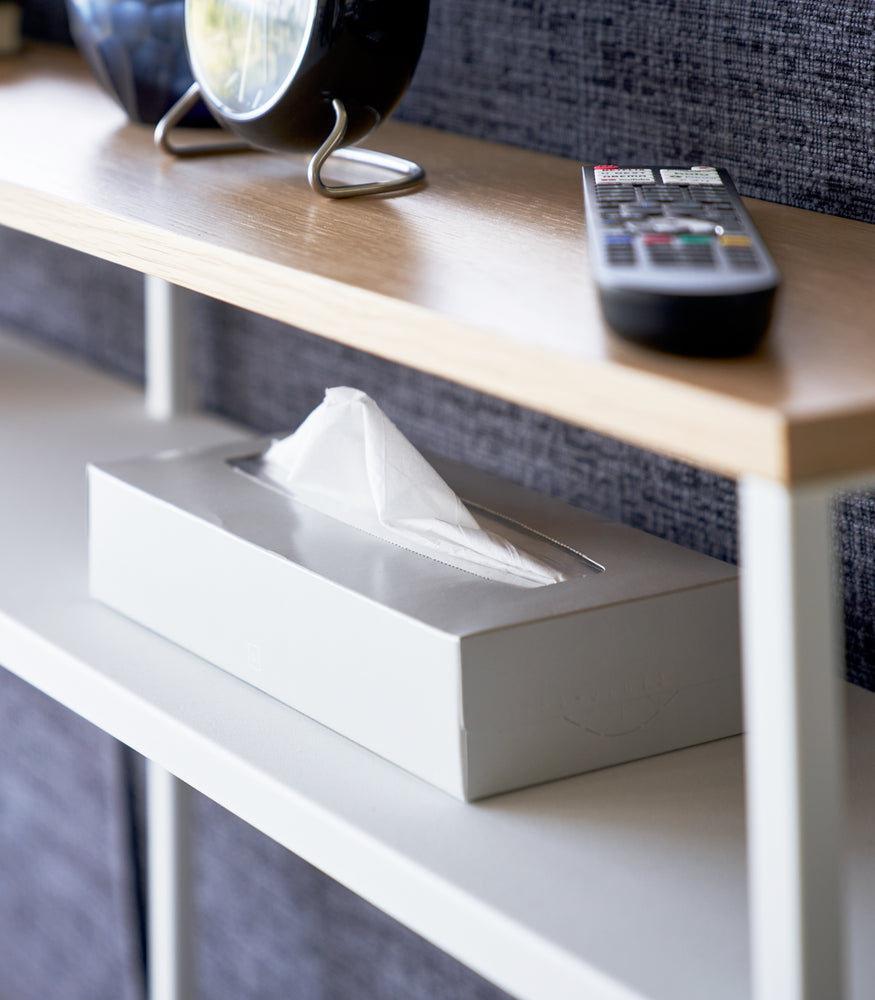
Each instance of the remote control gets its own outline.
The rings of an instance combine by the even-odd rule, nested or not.
[[[755,349],[767,330],[780,274],[756,230],[726,170],[706,166],[628,168],[604,165],[583,167],[583,182],[592,269],[605,318],[618,335],[663,351],[688,355],[723,357],[746,354]]]

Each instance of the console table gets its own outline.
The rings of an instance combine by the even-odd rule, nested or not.
[[[872,226],[754,201],[748,206],[786,279],[766,350],[751,359],[711,362],[659,356],[617,341],[602,325],[588,272],[579,170],[573,162],[390,122],[371,139],[376,146],[426,165],[429,185],[416,195],[340,203],[319,199],[307,188],[304,160],[256,154],[173,161],[154,149],[149,129],[129,125],[71,52],[38,47],[0,65],[0,223],[133,268],[147,275],[147,400],[118,381],[4,337],[0,339],[0,437],[7,466],[29,472],[0,491],[0,663],[149,758],[154,922],[152,1000],[181,1000],[187,988],[184,782],[202,791],[520,998],[835,1000],[871,996],[875,959],[866,935],[875,918],[875,781],[875,696],[841,685],[828,505],[836,490],[875,482],[875,285],[871,274]],[[739,480],[746,735],[468,805],[461,804],[87,598],[85,462],[213,441],[243,432],[185,407],[183,289],[194,290]],[[846,745],[851,809],[844,810]]]

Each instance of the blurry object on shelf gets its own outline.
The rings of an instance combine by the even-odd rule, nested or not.
[[[103,88],[114,97],[133,121],[154,125],[194,82],[186,52],[184,36],[184,0],[66,0],[72,36]],[[211,125],[216,123],[204,106],[199,105],[186,116],[185,125]]]
[[[397,156],[347,147],[363,138],[390,115],[412,79],[421,51],[428,21],[428,0],[186,0],[184,25],[187,47],[196,82],[156,127],[155,142],[168,153],[181,156],[220,152],[215,144],[176,143],[171,134],[186,112],[204,102],[219,123],[240,139],[221,145],[221,152],[255,147],[276,152],[311,154],[307,177],[315,192],[334,199],[412,190],[426,178],[422,166]],[[322,176],[322,166],[331,156],[377,169],[377,179],[350,183],[327,183]]]
[[[21,45],[21,25],[22,9],[18,0],[0,0],[0,56],[13,55],[19,52]]]

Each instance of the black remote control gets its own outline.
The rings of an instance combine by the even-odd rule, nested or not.
[[[605,318],[618,335],[667,352],[699,356],[726,357],[749,353],[757,347],[768,327],[780,274],[757,232],[726,170],[705,166],[631,168],[604,166],[583,166],[583,182],[592,269]]]

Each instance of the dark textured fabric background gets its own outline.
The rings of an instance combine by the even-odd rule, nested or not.
[[[502,1000],[505,994],[325,875],[202,796],[197,796],[198,846],[197,914],[202,931],[196,956],[200,995],[205,1000],[461,1000]]]
[[[139,1000],[142,993],[142,960],[131,857],[129,814],[125,808],[125,763],[122,749],[113,739],[12,675],[0,670],[0,996],[6,1000]]]
[[[729,166],[746,194],[871,221],[875,218],[873,148],[875,5],[862,0],[793,2],[688,0],[432,0],[428,37],[418,73],[397,114],[408,120],[573,157],[604,161],[709,161]],[[208,300],[198,300],[194,315],[197,373],[207,405],[261,430],[291,429],[320,399],[325,386],[346,383],[368,390],[416,442],[726,560],[736,560],[734,483]],[[0,992],[16,997],[103,998],[106,982],[117,975],[123,1000],[142,986],[129,960],[136,952],[134,852],[123,847],[127,804],[118,791],[116,745],[16,681],[0,688],[0,712],[12,713],[16,726],[0,735],[0,856],[10,859],[0,870]],[[497,1000],[501,993],[216,806],[199,800],[198,900],[200,996],[213,1000]],[[0,321],[135,379],[142,378],[141,282],[133,273],[0,229]],[[855,495],[835,510],[844,575],[849,676],[875,689],[875,499]],[[62,40],[67,32],[60,0],[28,0],[25,23],[30,34]],[[8,935],[24,905],[34,934]],[[60,994],[50,977],[63,963],[67,978]],[[64,837],[55,829],[59,807],[70,815]],[[104,951],[96,956],[89,943],[103,935]]]
[[[400,109],[400,118],[594,162],[712,162],[730,168],[744,194],[870,221],[875,220],[872,123],[875,118],[875,6],[868,0],[632,0],[480,0],[432,0],[428,39],[415,80]]]

